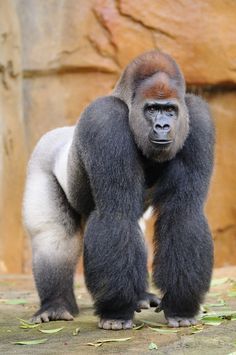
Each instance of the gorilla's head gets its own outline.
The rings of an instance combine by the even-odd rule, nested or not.
[[[129,121],[131,129],[134,135],[135,142],[145,156],[160,162],[172,159],[182,147],[185,141],[189,131],[189,122],[188,111],[185,102],[185,82],[182,73],[173,59],[166,54],[156,51],[152,51],[141,55],[128,65],[120,79],[114,91],[114,95],[119,97],[126,102],[129,108]]]

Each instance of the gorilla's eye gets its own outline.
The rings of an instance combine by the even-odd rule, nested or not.
[[[153,112],[157,111],[157,109],[158,109],[156,105],[151,105],[149,106],[145,109],[149,112],[147,113],[155,113]]]
[[[175,110],[176,109],[172,106],[167,106],[165,109],[166,112],[169,113],[173,113]]]

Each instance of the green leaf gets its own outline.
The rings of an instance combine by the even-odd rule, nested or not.
[[[166,325],[167,324],[162,323],[158,323],[145,320],[142,320],[144,324],[155,327],[164,327],[165,329]]]
[[[229,291],[228,294],[229,297],[236,297],[236,291]]]
[[[204,319],[206,317],[220,317],[224,319],[224,318],[229,319],[227,318],[232,318],[232,316],[236,315],[236,311],[226,310],[222,310],[224,311],[220,311],[208,312],[208,313],[201,316],[201,319]]]
[[[217,302],[219,303],[208,303],[203,306],[210,307],[221,307],[226,305],[225,301],[222,299],[221,299]]]
[[[65,328],[63,327],[59,328],[49,329],[39,329],[40,332],[47,334],[53,334],[58,332],[62,330],[63,329]]]
[[[158,347],[155,343],[151,342],[148,347],[149,350],[153,350],[158,349]]]
[[[102,346],[103,343],[86,343],[86,345],[97,347]]]
[[[17,317],[18,320],[23,324],[34,324],[32,323],[31,322]]]
[[[161,334],[165,334],[176,333],[180,330],[174,329],[164,329],[156,328],[148,327],[148,328]]]
[[[0,281],[0,286],[9,286],[7,287],[11,286],[15,286],[15,282],[7,281]]]
[[[77,334],[80,332],[80,328],[76,328],[73,332],[72,335],[73,333],[73,336],[79,335]]]
[[[210,311],[209,307],[206,305],[201,305],[201,312],[206,313]]]
[[[191,333],[189,334],[195,334],[203,331],[204,327],[201,325],[195,325],[197,326],[192,326],[191,329]]]
[[[32,329],[36,328],[40,326],[40,324],[21,324],[20,327],[22,329]]]
[[[222,324],[222,321],[218,321],[208,320],[209,321],[204,321],[204,323],[205,325],[218,326]]]
[[[131,337],[127,337],[129,338],[116,338],[104,339],[100,339],[95,342],[98,343],[102,343],[117,342],[122,342],[127,341],[133,338]]]
[[[144,323],[141,324],[137,326],[133,327],[133,330],[138,330],[143,328],[144,327]]]
[[[40,324],[35,324],[28,321],[24,320],[20,318],[18,318],[16,319],[20,320],[20,328],[25,329],[32,329],[36,328],[40,326]]]
[[[236,352],[231,352],[233,353],[226,354],[229,355],[236,355]]]
[[[37,339],[33,340],[29,340],[21,341],[12,342],[12,344],[17,345],[34,345],[41,344],[45,343],[48,339]]]
[[[222,319],[219,317],[207,316],[203,318],[202,321],[204,324],[208,325],[217,326],[221,324],[222,323]]]
[[[24,299],[20,299],[20,298],[18,299],[13,299],[5,300],[4,303],[10,305],[20,305],[27,304],[28,302],[28,301]]]
[[[224,284],[230,281],[230,279],[226,277],[226,278],[213,279],[211,282],[211,287],[212,287]]]
[[[116,338],[104,339],[100,339],[96,341],[93,343],[86,343],[86,345],[94,346],[96,347],[100,346],[105,343],[114,342],[122,342],[127,341],[133,338],[131,337],[127,337],[129,338]]]
[[[212,297],[219,297],[221,294],[218,292],[211,292],[207,294],[207,296]]]
[[[213,318],[217,317],[219,318],[231,320],[233,316],[235,316],[236,315],[236,311],[232,311],[224,310],[225,311],[211,312],[210,312],[201,316],[202,321],[203,320],[207,318],[208,317],[213,317]]]

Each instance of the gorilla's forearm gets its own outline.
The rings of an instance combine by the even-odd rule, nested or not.
[[[111,213],[100,214],[99,211],[94,211],[89,218],[84,238],[84,265],[86,284],[94,299],[96,312],[102,319],[115,319],[132,320],[135,311],[147,288],[147,260],[146,251],[142,234],[137,221],[130,220],[128,216],[124,217]]]
[[[161,289],[164,295],[161,303],[161,307],[164,311],[166,317],[193,317],[198,313],[200,304],[203,300],[204,295],[208,290],[210,282],[213,263],[213,248],[212,241],[208,226],[202,212],[194,209],[190,212],[182,207],[174,205],[172,210],[168,209],[166,213],[164,208],[161,209],[155,232],[158,245],[154,259],[154,271],[153,276],[155,284]]]

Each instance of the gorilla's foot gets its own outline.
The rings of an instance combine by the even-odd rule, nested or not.
[[[98,326],[100,329],[111,330],[122,330],[132,329],[133,327],[133,322],[132,320],[112,319],[105,319],[101,318],[98,324]]]
[[[151,307],[158,307],[160,305],[161,301],[162,300],[155,295],[156,294],[146,292],[142,298],[138,302],[136,312],[141,312],[142,309],[147,309]]]
[[[197,324],[197,320],[193,317],[194,318],[178,317],[166,317],[167,322],[169,327],[177,328],[180,327],[185,327],[192,326]]]
[[[78,312],[78,307],[76,311],[72,312],[68,309],[70,308],[62,304],[51,303],[46,306],[42,306],[34,315],[31,320],[32,323],[39,323],[53,321],[60,320],[64,320],[69,321],[74,319],[73,315],[76,315]]]

